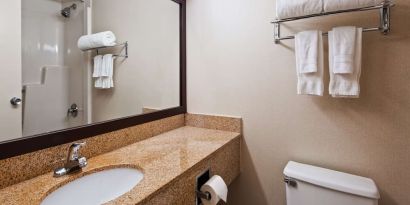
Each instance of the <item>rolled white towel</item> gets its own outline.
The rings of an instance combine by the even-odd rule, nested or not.
[[[104,31],[106,32],[102,32],[94,34],[89,35],[85,35],[79,38],[78,43],[78,48],[84,51],[89,49],[107,46],[112,46],[116,45],[116,38],[114,33],[110,31]]]
[[[276,5],[276,11],[277,17],[278,19],[282,19],[307,15],[316,14],[321,13],[323,9],[323,0],[277,0]]]
[[[381,4],[384,0],[324,0],[324,10],[325,12],[329,12],[341,10],[345,10],[359,8],[368,7],[377,5]]]

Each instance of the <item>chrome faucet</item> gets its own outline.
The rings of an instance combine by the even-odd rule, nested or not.
[[[67,160],[64,166],[56,169],[54,171],[54,177],[60,177],[69,174],[81,171],[83,167],[87,166],[87,160],[86,158],[79,155],[79,149],[84,146],[85,146],[85,143],[73,143],[69,148],[68,157],[67,155]]]

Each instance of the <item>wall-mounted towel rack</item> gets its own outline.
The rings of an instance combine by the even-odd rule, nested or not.
[[[378,31],[382,32],[385,36],[389,33],[390,29],[390,8],[394,6],[395,4],[389,1],[385,1],[379,5],[368,7],[358,8],[354,9],[344,10],[329,12],[324,12],[317,14],[289,18],[281,19],[276,20],[271,22],[274,26],[274,35],[275,43],[280,43],[281,40],[295,39],[295,36],[291,36],[281,37],[280,24],[286,22],[294,21],[304,19],[315,17],[331,15],[343,13],[354,12],[374,10],[380,10],[380,23],[379,27],[369,28],[363,28],[363,32]],[[328,35],[328,33],[324,31],[323,35]]]
[[[117,57],[128,58],[128,41],[125,42],[120,44],[118,44],[111,46],[107,46],[94,48],[86,50],[84,51],[95,50],[98,56],[99,52],[99,50],[102,49],[109,48],[118,47],[122,46],[124,48],[121,51],[122,54],[123,50],[125,50],[125,54],[124,55],[120,54],[115,54],[112,56]]]

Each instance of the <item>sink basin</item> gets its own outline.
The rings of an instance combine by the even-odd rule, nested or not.
[[[131,190],[134,187],[143,179],[143,173],[136,169],[128,168],[115,168],[113,169],[105,170],[84,176],[61,187],[56,190],[49,195],[42,201],[41,205],[74,205],[72,204],[81,205],[99,205],[108,202],[117,198]]]

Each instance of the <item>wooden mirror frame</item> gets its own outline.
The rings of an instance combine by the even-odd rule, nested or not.
[[[180,106],[151,113],[143,114],[127,117],[101,122],[65,129],[41,134],[37,135],[24,137],[8,141],[0,142],[0,160],[40,150],[83,139],[114,131],[161,119],[181,114],[185,114],[187,111],[186,88],[186,0],[171,0],[179,4],[180,10]]]

